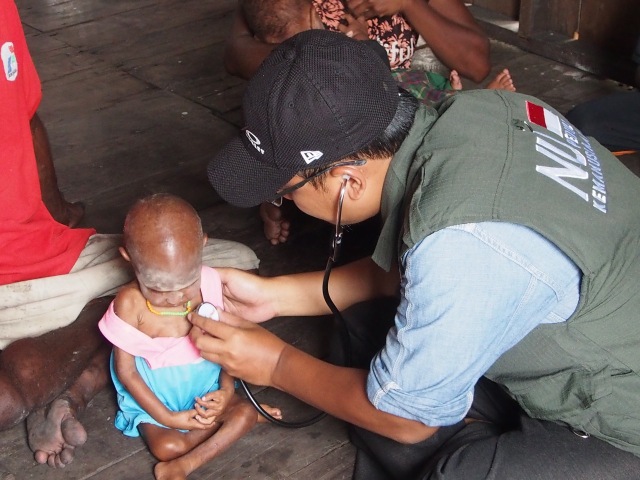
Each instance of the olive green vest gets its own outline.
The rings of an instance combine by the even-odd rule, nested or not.
[[[566,323],[540,325],[493,364],[485,376],[503,385],[532,417],[566,423],[640,456],[640,236],[640,180],[594,139],[584,137],[553,109],[535,98],[508,92],[479,90],[458,93],[434,110],[421,107],[409,135],[393,159],[385,181],[382,210],[385,225],[373,259],[384,268],[389,268],[393,260],[430,234],[451,225],[487,221],[504,221],[529,226],[559,246],[579,267],[583,274],[578,309]]]

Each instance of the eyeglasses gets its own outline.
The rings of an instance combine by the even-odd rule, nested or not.
[[[332,164],[319,170],[312,175],[293,185],[282,189],[278,191],[276,197],[269,202],[278,207],[282,206],[282,201],[283,197],[302,187],[312,180],[335,168],[345,166],[360,166],[365,165],[367,161],[362,159],[355,160],[348,160]]]

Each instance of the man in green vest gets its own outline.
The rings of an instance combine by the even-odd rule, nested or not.
[[[203,356],[249,382],[279,388],[351,424],[351,437],[358,448],[354,479],[429,478],[481,479],[638,478],[640,467],[640,219],[640,181],[596,141],[583,135],[552,108],[536,98],[509,92],[480,90],[458,93],[434,109],[417,105],[410,96],[398,91],[385,65],[367,46],[329,31],[306,31],[276,48],[249,85],[244,100],[245,128],[210,162],[209,179],[222,198],[244,208],[287,198],[308,214],[333,223],[356,223],[380,214],[383,224],[374,255],[334,269],[328,290],[340,311],[358,305],[360,316],[346,314],[353,339],[354,368],[332,365],[305,354],[256,325],[275,316],[330,314],[322,295],[322,272],[264,278],[233,270],[222,270],[226,310],[215,323],[192,314],[193,336]],[[373,309],[363,309],[361,303],[383,298]]]

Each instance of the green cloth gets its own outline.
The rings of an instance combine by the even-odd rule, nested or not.
[[[424,104],[430,106],[434,106],[444,99],[457,92],[457,90],[453,90],[450,82],[447,78],[436,72],[414,69],[394,69],[392,74],[398,85],[405,89]]]
[[[394,157],[385,181],[382,206],[383,230],[373,259],[386,269],[391,261],[432,233],[451,225],[487,221],[503,221],[529,226],[553,242],[575,262],[583,273],[579,306],[566,323],[540,325],[492,365],[486,376],[504,386],[531,417],[565,423],[640,456],[640,292],[640,180],[600,144],[576,131],[557,111],[535,98],[507,91],[477,90],[455,94],[435,109],[421,108],[409,136]]]

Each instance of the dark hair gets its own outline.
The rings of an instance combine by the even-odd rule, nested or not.
[[[288,36],[289,24],[299,25],[301,17],[307,13],[306,7],[308,8],[310,4],[310,0],[241,0],[240,4],[244,18],[251,32],[260,40],[268,43],[273,42],[278,43],[284,41]]]
[[[395,115],[390,123],[380,136],[354,154],[350,155],[335,162],[353,159],[376,160],[390,157],[394,155],[400,147],[407,136],[413,124],[415,115],[419,105],[419,101],[412,95],[404,89],[399,88],[399,100]],[[308,178],[327,166],[318,168],[307,169],[298,173],[299,177]],[[311,184],[317,187],[323,184],[323,180],[326,175],[321,175],[310,181]]]

